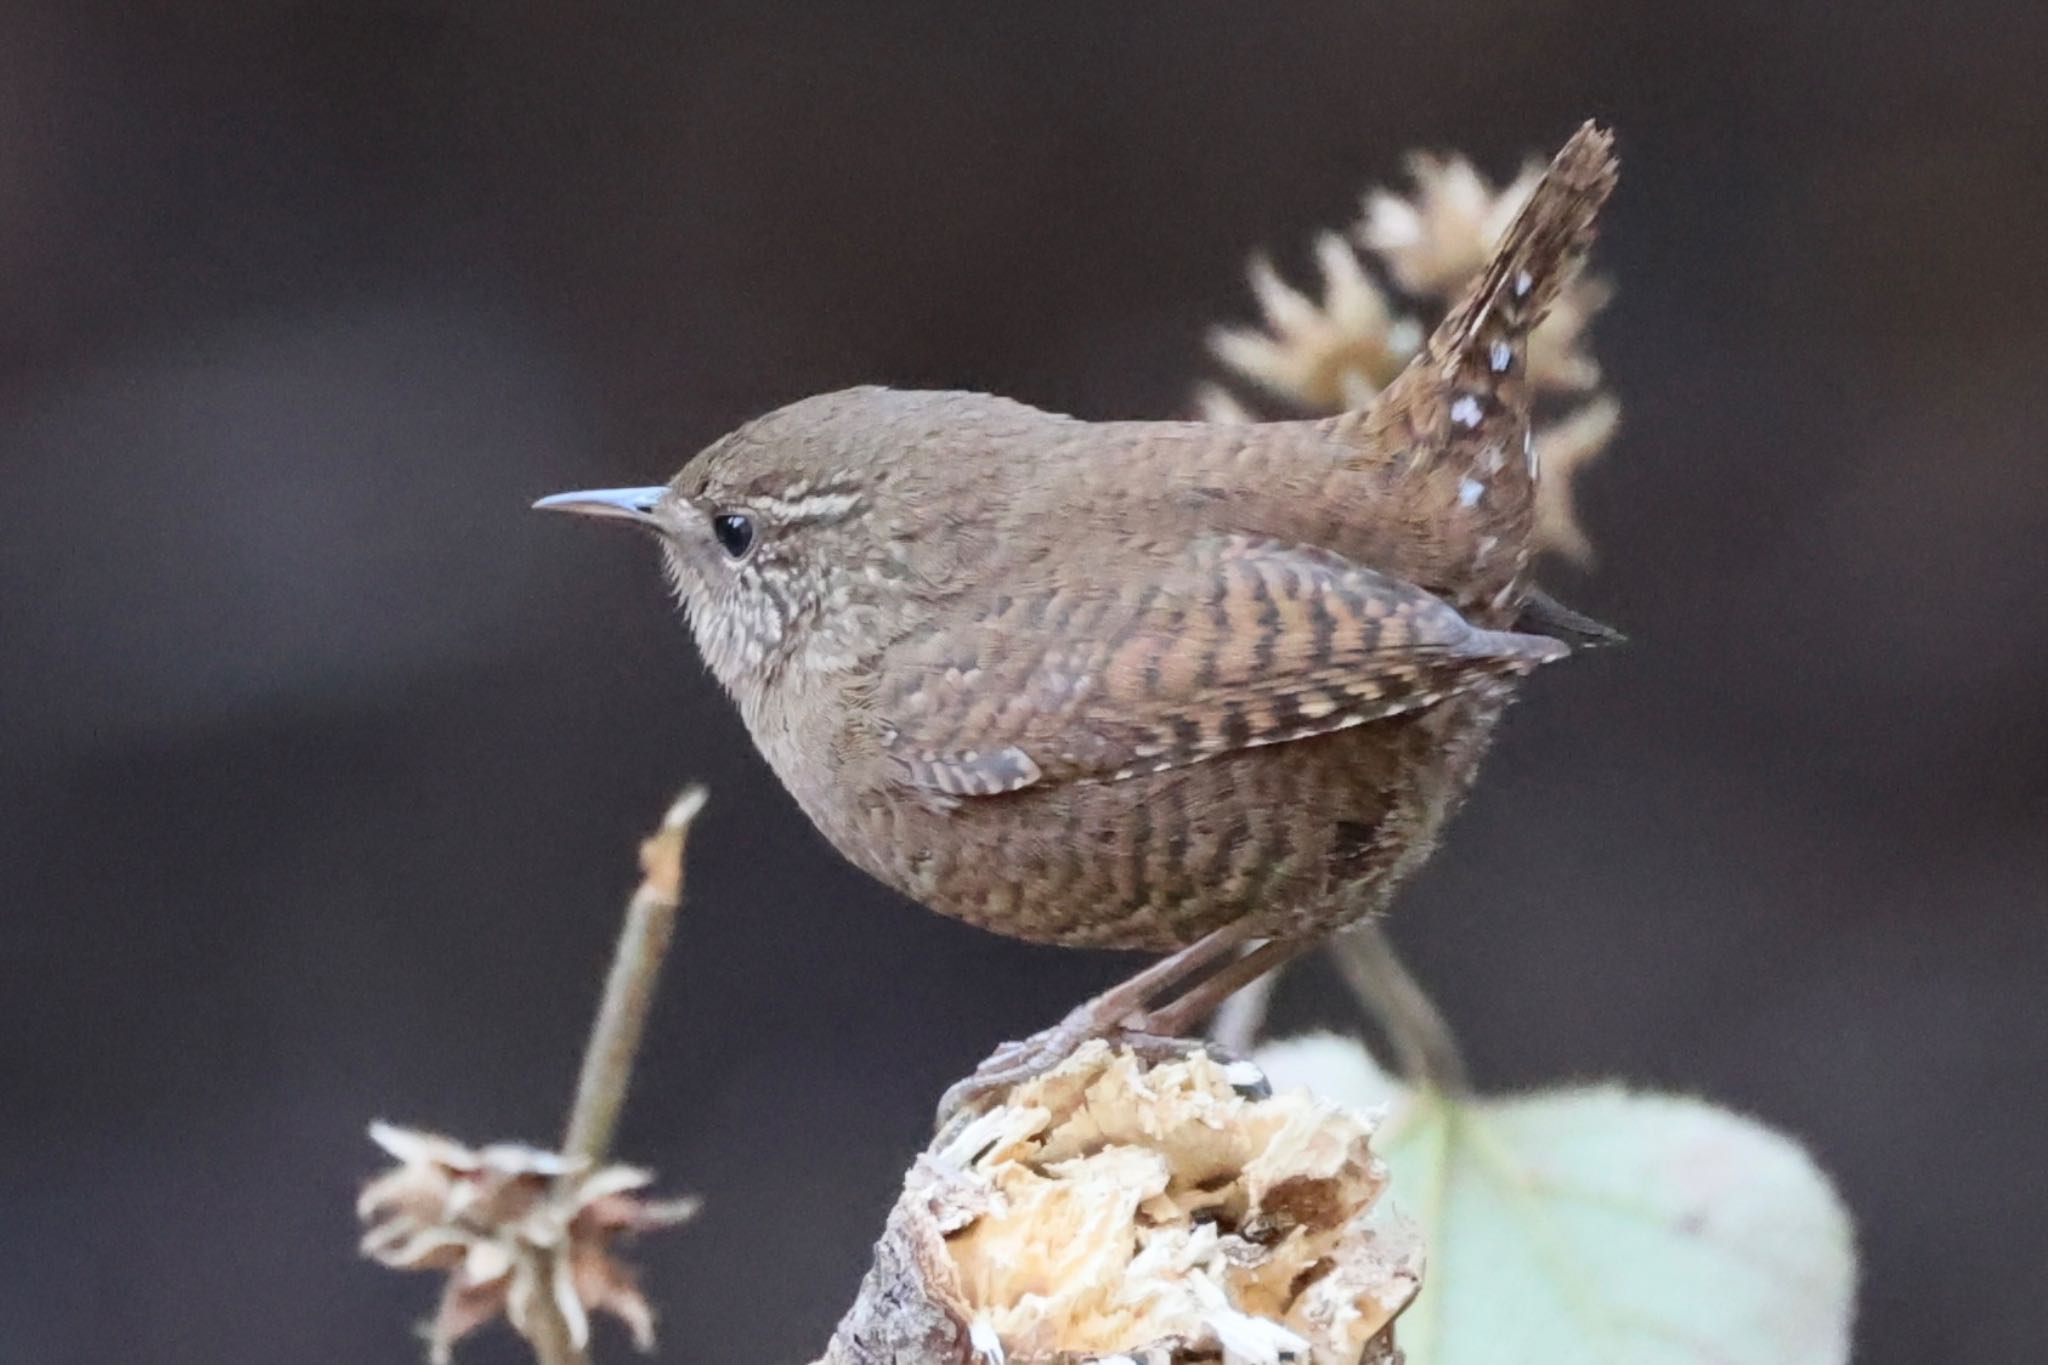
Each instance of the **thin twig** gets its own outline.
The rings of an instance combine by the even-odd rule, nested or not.
[[[690,824],[706,803],[705,789],[692,786],[672,804],[657,832],[642,844],[643,880],[630,902],[601,1003],[584,1057],[562,1151],[566,1157],[600,1165],[608,1156],[661,966],[672,938],[682,892],[682,857]]]
[[[576,1344],[567,1322],[550,1292],[538,1296],[529,1313],[523,1334],[534,1352],[538,1365],[590,1365],[586,1350]],[[537,1268],[540,1284],[551,1285],[555,1271],[554,1260],[559,1252],[533,1252],[544,1261]]]
[[[683,856],[690,824],[705,805],[706,791],[692,786],[671,805],[656,833],[642,843],[640,855],[643,877],[630,902],[581,1066],[575,1099],[566,1124],[563,1152],[582,1171],[605,1162],[616,1132],[653,995],[672,937],[681,902]],[[537,1296],[526,1334],[540,1365],[588,1365],[588,1353],[579,1344],[551,1293]],[[551,1263],[540,1265],[539,1283],[551,1285],[556,1267]],[[553,1261],[561,1249],[535,1253]]]
[[[1442,1013],[1400,959],[1377,921],[1366,920],[1331,936],[1331,955],[1351,990],[1385,1034],[1399,1071],[1407,1080],[1455,1098],[1470,1093],[1469,1076],[1457,1042]]]

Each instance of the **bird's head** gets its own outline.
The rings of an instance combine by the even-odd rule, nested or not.
[[[964,559],[982,539],[975,528],[942,511],[946,535],[933,537],[933,511],[959,505],[958,491],[971,486],[971,473],[930,455],[932,416],[918,400],[973,397],[856,389],[805,400],[766,415],[709,446],[666,485],[563,493],[539,500],[535,507],[625,520],[651,529],[661,541],[670,577],[707,663],[727,689],[744,696],[790,668],[830,672],[856,668],[894,635],[917,624],[921,606],[957,588]]]

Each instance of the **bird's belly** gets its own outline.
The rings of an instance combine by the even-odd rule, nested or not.
[[[1047,943],[1168,951],[1249,915],[1259,918],[1263,936],[1305,937],[1372,912],[1424,857],[1469,780],[1506,697],[1503,689],[1405,716],[1306,740],[1240,751],[1164,772],[1120,781],[1059,784],[937,808],[900,789],[867,794],[843,829],[819,822],[842,851],[881,880],[938,911],[1012,937]]]

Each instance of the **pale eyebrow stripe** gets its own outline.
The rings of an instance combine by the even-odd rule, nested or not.
[[[861,506],[863,501],[859,494],[849,492],[822,492],[791,498],[781,498],[763,495],[748,500],[759,510],[786,522],[828,520],[845,516]]]

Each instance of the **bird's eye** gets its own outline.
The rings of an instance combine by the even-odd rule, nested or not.
[[[743,514],[722,513],[712,516],[712,528],[715,536],[728,555],[735,560],[744,558],[753,545],[755,534],[752,520]]]

